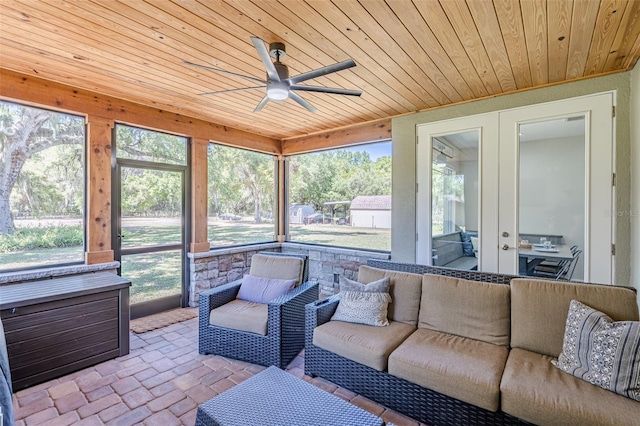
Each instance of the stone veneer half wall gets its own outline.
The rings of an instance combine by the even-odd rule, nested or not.
[[[383,259],[389,259],[391,254],[371,251],[292,243],[266,243],[232,248],[213,250],[201,253],[189,253],[190,265],[190,296],[189,305],[193,307],[198,306],[200,292],[240,279],[249,272],[251,264],[251,257],[255,254],[262,251],[271,251],[288,253],[307,254],[309,258],[309,279],[319,281],[320,292],[323,296],[335,294],[338,290],[338,277],[342,275],[352,279],[356,279],[359,266],[366,263],[368,258]]]

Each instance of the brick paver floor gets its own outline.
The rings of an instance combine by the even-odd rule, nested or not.
[[[132,425],[136,424],[169,426],[174,425],[194,425],[198,405],[263,370],[265,367],[212,355],[199,355],[197,346],[198,323],[196,318],[159,329],[130,336],[130,354],[15,393],[13,398],[16,426],[52,425]],[[418,426],[419,423],[325,380],[304,375],[302,352],[285,370],[398,426]]]

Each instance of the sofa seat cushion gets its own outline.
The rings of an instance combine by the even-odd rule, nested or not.
[[[552,357],[520,349],[512,349],[509,355],[501,383],[501,404],[502,411],[535,424],[574,425],[627,425],[636,424],[640,418],[640,403],[579,379],[556,368],[551,363]]]
[[[211,311],[209,321],[210,325],[264,335],[267,335],[268,311],[268,304],[257,303],[236,299]]]
[[[443,394],[494,412],[499,408],[501,378],[508,355],[507,347],[427,329],[418,329],[389,356],[389,373],[395,376]]]
[[[380,371],[387,370],[388,355],[405,339],[414,331],[415,327],[400,322],[390,321],[388,326],[380,327],[336,321],[330,321],[315,328],[313,335],[313,344],[319,347],[351,360]]]
[[[390,287],[389,291],[391,298],[391,302],[388,307],[388,319],[415,326],[417,325],[420,302],[422,282],[422,275],[410,273],[378,269],[364,265],[360,265],[358,275],[358,282],[366,284],[386,277],[390,278]]]

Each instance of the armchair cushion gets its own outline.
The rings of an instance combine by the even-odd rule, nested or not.
[[[251,275],[246,275],[243,280],[238,293],[238,298],[249,302],[262,303],[267,303],[272,300],[287,293],[289,291],[294,288],[297,279],[291,279],[287,280],[271,278],[258,277]]]
[[[216,326],[263,335],[267,335],[268,313],[268,304],[257,303],[236,299],[212,310],[209,319],[210,324]]]
[[[303,259],[295,257],[281,256],[273,256],[258,254],[252,256],[251,260],[250,275],[258,277],[277,279],[296,279],[296,287],[301,284],[304,274],[304,267],[305,263]]]

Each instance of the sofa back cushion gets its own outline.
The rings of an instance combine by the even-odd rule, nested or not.
[[[510,290],[508,285],[487,283],[437,275],[425,274],[422,281],[422,292],[418,328],[424,328],[469,338],[497,345],[508,346],[510,339]]]
[[[389,293],[391,297],[391,302],[388,307],[388,311],[387,316],[389,320],[400,322],[416,327],[418,320],[418,315],[420,304],[420,298],[422,282],[422,275],[409,273],[392,271],[369,267],[365,265],[359,266],[358,282],[366,284],[389,276],[391,282]]]
[[[296,280],[295,287],[302,283],[304,271],[304,261],[302,258],[283,256],[272,256],[260,254],[256,254],[251,257],[250,275],[266,278],[287,280],[292,279]]]
[[[615,321],[637,321],[639,313],[635,292],[631,289],[607,285],[584,284],[530,279],[514,279],[511,283],[511,301],[512,323],[511,344],[512,348],[519,348],[550,356],[556,357],[561,353],[567,317],[571,300],[575,299],[593,308],[606,314]]]

